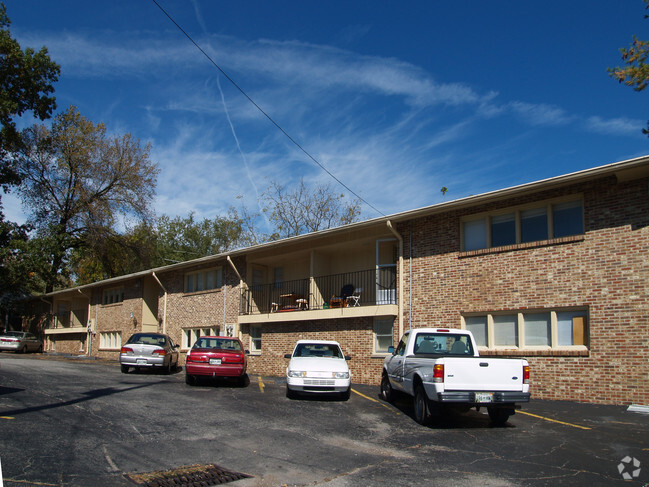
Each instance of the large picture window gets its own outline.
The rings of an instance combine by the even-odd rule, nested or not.
[[[535,312],[521,311],[522,312],[470,314],[462,317],[463,327],[472,332],[479,347],[489,349],[551,349],[576,348],[585,349],[588,345],[588,310],[580,308],[574,309],[544,310]]]
[[[462,244],[462,251],[470,251],[516,244],[533,242],[584,234],[583,213],[583,205],[581,199],[556,202],[552,201],[541,203],[537,205],[512,209],[501,212],[464,218],[461,224]]]
[[[121,333],[117,332],[100,332],[100,349],[121,349]]]
[[[187,349],[191,348],[198,339],[203,336],[219,336],[219,327],[212,327],[210,328],[195,328],[183,329],[182,336],[182,341],[181,346],[183,349]]]
[[[222,279],[222,268],[215,268],[211,269],[195,272],[185,274],[185,283],[184,287],[185,293],[190,293],[211,290],[220,288],[223,284]]]
[[[250,325],[250,352],[258,354],[261,353],[262,341],[261,325]]]
[[[104,290],[102,294],[102,304],[105,305],[115,304],[123,302],[124,298],[124,287],[118,288],[112,288]]]

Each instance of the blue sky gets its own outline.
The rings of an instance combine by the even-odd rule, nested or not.
[[[362,219],[399,212],[649,154],[649,139],[640,132],[649,117],[648,93],[637,93],[609,78],[606,69],[620,64],[619,48],[629,44],[633,35],[649,39],[649,24],[642,0],[606,1],[599,0],[493,1],[284,1],[158,0],[162,7],[265,112],[334,175],[381,213],[363,204]],[[59,112],[74,104],[86,117],[116,133],[129,133],[152,146],[151,159],[160,166],[155,213],[212,218],[241,203],[257,211],[257,197],[273,180],[291,187],[302,177],[308,185],[330,183],[336,191],[347,192],[295,146],[220,73],[151,0],[60,1],[5,0],[13,34],[24,47],[47,46],[53,59],[61,65],[61,77],[55,88]],[[22,220],[20,205],[15,198],[2,197],[7,219]]]

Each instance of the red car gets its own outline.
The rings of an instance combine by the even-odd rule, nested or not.
[[[185,367],[186,375],[186,384],[195,385],[198,377],[209,377],[214,378],[227,377],[236,378],[239,385],[244,385],[246,379],[247,357],[241,341],[237,338],[220,336],[203,336],[198,339],[187,355]]]

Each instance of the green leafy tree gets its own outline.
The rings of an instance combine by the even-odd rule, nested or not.
[[[240,245],[242,233],[241,222],[233,218],[225,217],[217,217],[210,219],[196,220],[192,211],[186,218],[179,217],[171,218],[165,215],[157,219],[156,225],[157,229],[157,247],[158,261],[160,265],[166,265],[170,263],[189,260],[206,256],[218,254],[234,248]]]
[[[21,139],[14,120],[29,111],[38,119],[44,120],[50,117],[56,107],[55,98],[51,95],[54,91],[53,85],[58,79],[61,68],[49,58],[47,48],[43,47],[38,51],[28,48],[22,50],[20,44],[12,37],[9,29],[10,23],[4,4],[0,4],[0,166],[0,185],[6,190],[11,185],[16,185],[20,181],[10,154],[20,147]]]
[[[649,41],[639,39],[633,35],[633,41],[629,47],[620,49],[625,66],[620,66],[608,69],[610,76],[637,91],[642,91],[646,88],[649,81],[649,64],[647,64],[647,59],[649,55]],[[649,0],[643,0],[645,4],[645,10],[649,10]],[[644,134],[649,135],[649,121],[648,128],[642,130]],[[649,14],[644,16],[649,19]]]
[[[273,181],[261,197],[263,211],[275,228],[275,232],[271,235],[271,239],[284,238],[335,227],[351,223],[357,221],[361,212],[359,200],[348,201],[344,194],[335,193],[329,185],[319,185],[311,191],[306,186],[302,178],[299,184],[292,192],[277,182]]]
[[[104,124],[95,124],[81,115],[75,107],[70,107],[67,111],[55,117],[51,129],[38,124],[22,132],[24,144],[17,166],[22,182],[20,192],[24,205],[30,212],[30,221],[45,248],[42,253],[47,256],[47,264],[40,271],[47,293],[71,278],[70,258],[73,251],[89,247],[92,243],[116,234],[115,229],[123,219],[145,220],[151,217],[150,207],[155,191],[158,169],[149,159],[150,145],[143,146],[129,134],[118,136],[108,136]]]

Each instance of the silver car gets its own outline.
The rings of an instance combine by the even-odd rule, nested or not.
[[[125,345],[121,347],[120,357],[121,373],[128,373],[130,368],[159,368],[168,374],[178,366],[179,353],[178,350],[179,346],[174,344],[168,335],[156,333],[136,333],[129,338]]]
[[[17,353],[24,353],[28,351],[37,352],[43,352],[43,342],[35,335],[29,332],[17,331],[8,331],[0,336],[0,350],[13,351]]]

